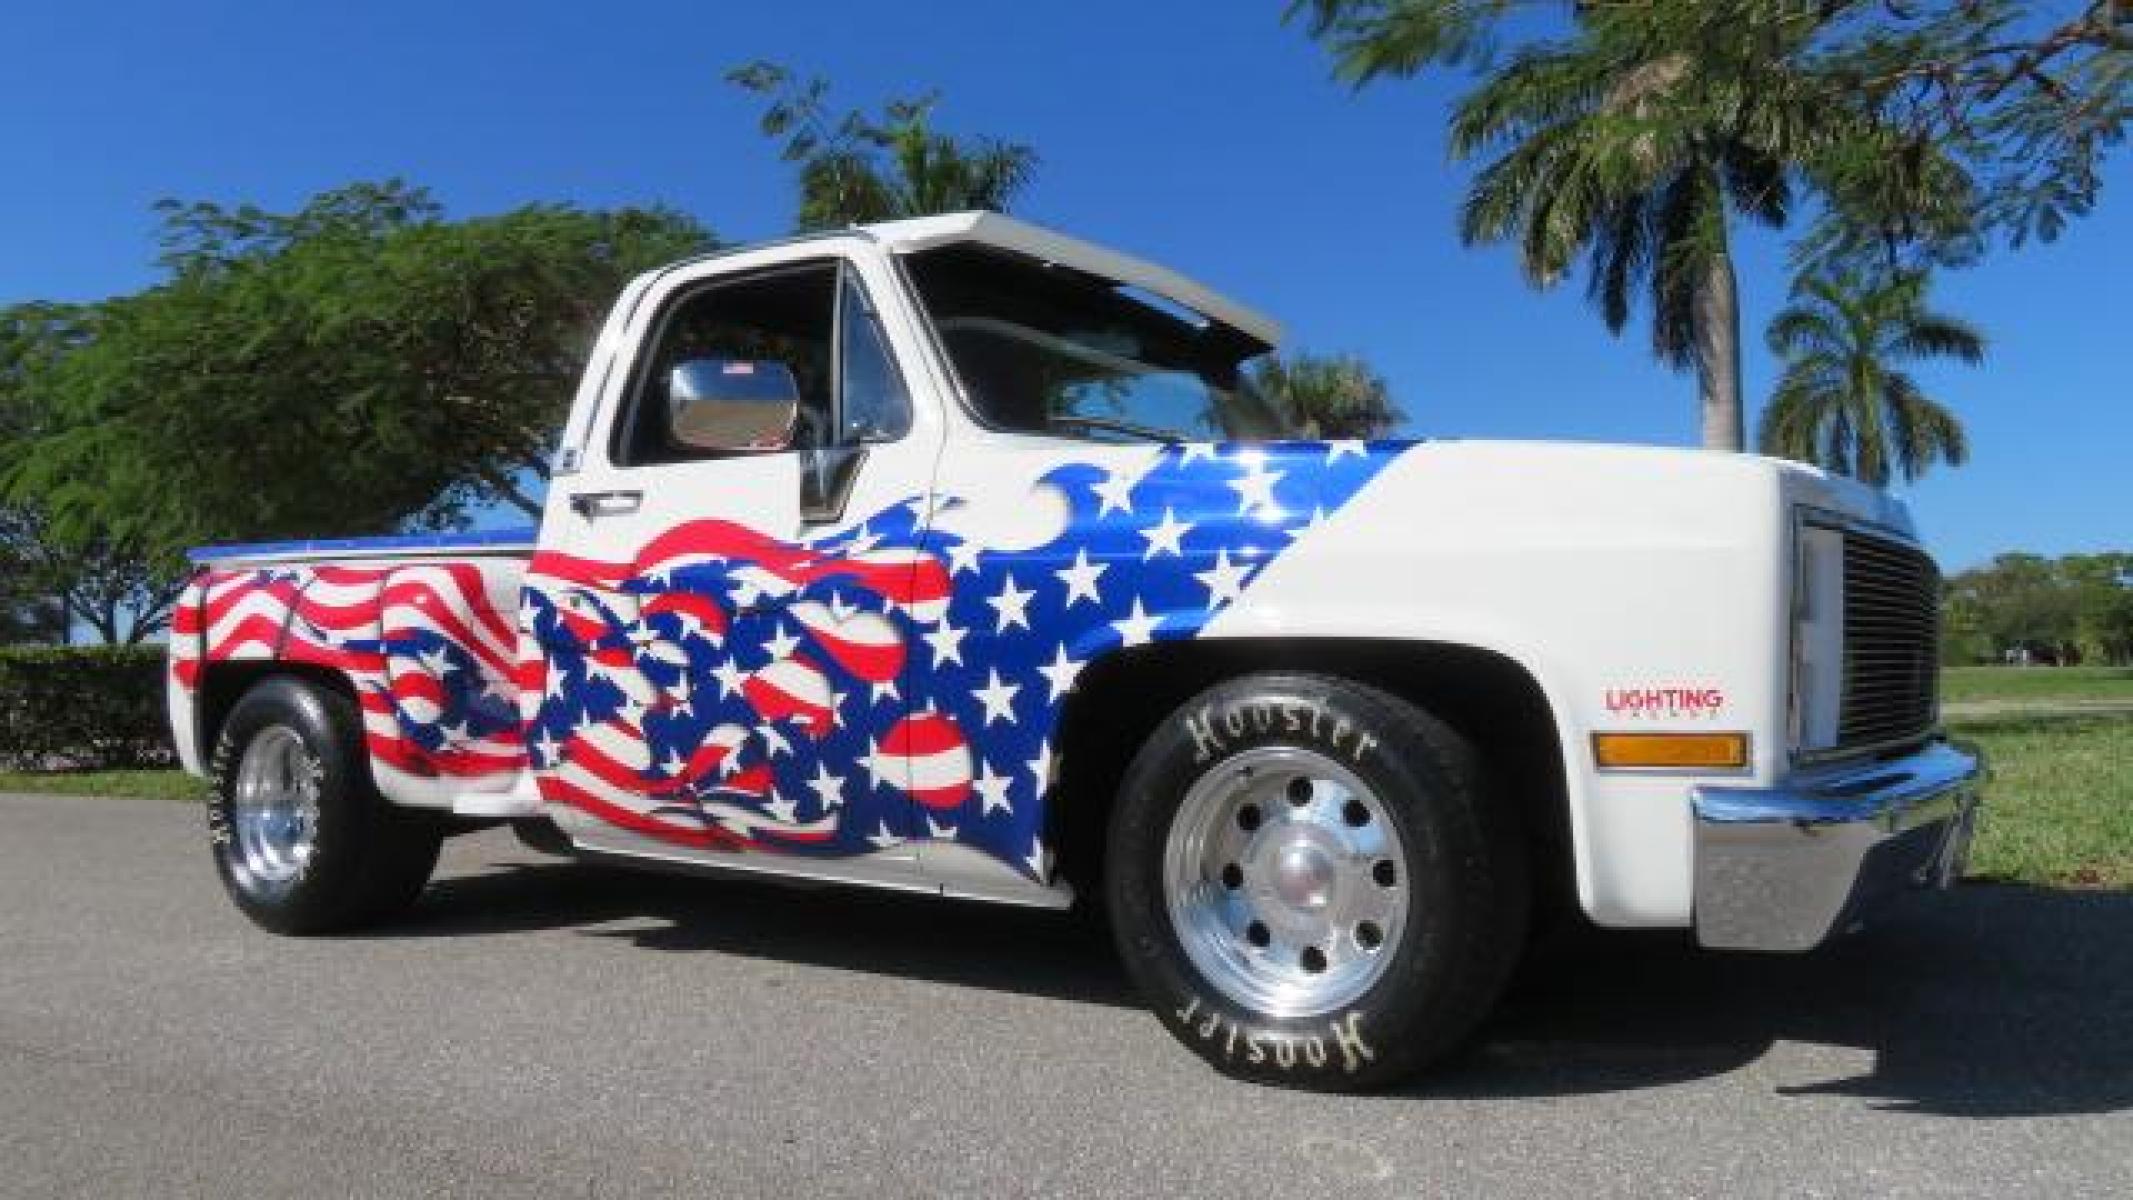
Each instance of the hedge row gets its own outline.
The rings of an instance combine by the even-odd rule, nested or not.
[[[22,771],[167,766],[175,760],[165,710],[164,648],[157,646],[113,647],[0,647],[0,767]]]

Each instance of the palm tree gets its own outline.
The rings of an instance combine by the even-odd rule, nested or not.
[[[1553,286],[1585,256],[1589,297],[1611,330],[1620,333],[1640,297],[1649,308],[1655,354],[1675,369],[1693,369],[1699,382],[1704,446],[1737,452],[1743,445],[1738,286],[1731,252],[1734,216],[1774,229],[1786,223],[1794,199],[1791,175],[1848,115],[1796,67],[1817,22],[1801,6],[1676,4],[1585,8],[1575,40],[1530,47],[1458,103],[1452,122],[1452,151],[1461,159],[1495,153],[1476,178],[1460,213],[1460,233],[1468,243],[1516,241],[1525,273],[1536,286]]]
[[[878,119],[855,109],[832,121],[825,106],[828,83],[819,77],[802,82],[776,63],[754,62],[728,72],[729,82],[770,100],[760,125],[766,136],[786,138],[783,157],[800,165],[800,201],[796,224],[806,230],[978,209],[1004,212],[1034,176],[1038,156],[1029,146],[983,138],[960,140],[933,130],[930,121],[938,93],[888,102]]]
[[[1947,357],[1973,365],[1982,361],[1986,339],[1974,326],[1926,307],[1928,277],[1920,271],[1870,277],[1848,272],[1804,277],[1794,285],[1793,302],[1775,316],[1766,331],[1769,348],[1787,364],[1760,423],[1759,442],[1763,452],[1813,463],[1881,487],[1888,484],[1892,463],[1906,481],[1915,480],[1937,459],[1959,466],[1967,457],[1967,441],[1958,417],[1926,395],[1902,364]]]
[[[1357,356],[1296,354],[1287,357],[1269,356],[1258,364],[1251,377],[1254,388],[1279,408],[1293,428],[1304,436],[1331,439],[1368,438],[1387,435],[1405,419],[1405,414],[1393,400],[1383,377]]]
[[[1739,303],[1732,251],[1734,218],[1778,228],[1790,217],[1795,179],[1805,168],[1824,176],[1830,147],[1869,145],[1878,128],[1861,98],[1833,87],[1814,70],[1813,40],[1844,8],[1750,0],[1659,0],[1611,5],[1566,0],[1556,5],[1575,23],[1574,37],[1527,44],[1455,106],[1450,149],[1461,160],[1487,156],[1460,213],[1460,233],[1467,243],[1515,241],[1526,276],[1538,287],[1553,287],[1586,258],[1588,295],[1611,330],[1619,334],[1640,302],[1649,309],[1654,351],[1667,364],[1698,376],[1704,445],[1733,452],[1742,448]],[[1290,13],[1307,15],[1311,31],[1335,52],[1338,74],[1358,85],[1383,75],[1412,76],[1430,65],[1479,66],[1489,61],[1498,25],[1513,6],[1503,0],[1291,0]]]

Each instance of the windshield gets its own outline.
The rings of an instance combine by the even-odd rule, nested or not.
[[[976,243],[960,243],[912,254],[905,263],[951,361],[981,419],[995,428],[1108,441],[1262,440],[1291,436],[1278,413],[1249,386],[1250,363],[1269,348],[1249,336],[1100,277]]]

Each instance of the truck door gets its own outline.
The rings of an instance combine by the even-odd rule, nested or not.
[[[550,811],[581,845],[627,853],[727,860],[739,853],[752,866],[895,881],[912,874],[913,809],[902,761],[886,751],[908,718],[905,680],[913,617],[946,593],[945,578],[918,553],[925,494],[942,441],[938,414],[914,407],[892,341],[914,336],[900,308],[885,313],[873,297],[893,291],[884,266],[826,254],[817,246],[778,250],[680,270],[651,287],[631,323],[636,354],[617,359],[575,468],[554,479],[522,619],[532,643],[524,691],[531,761]],[[779,414],[781,397],[793,404],[788,422],[758,420]]]

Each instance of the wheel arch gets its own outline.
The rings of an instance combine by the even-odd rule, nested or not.
[[[280,659],[242,659],[205,663],[196,694],[195,740],[200,763],[209,762],[228,716],[247,692],[268,678],[285,677],[303,680],[345,696],[352,703],[361,703],[354,682],[344,673],[331,667]]]
[[[1359,638],[1268,638],[1246,637],[1156,643],[1101,656],[1083,670],[1061,713],[1058,739],[1060,779],[1045,814],[1045,843],[1056,848],[1058,870],[1084,896],[1100,891],[1105,832],[1115,795],[1130,759],[1158,722],[1187,700],[1223,680],[1261,671],[1296,671],[1347,679],[1391,693],[1429,712],[1474,743],[1505,794],[1517,804],[1519,825],[1531,849],[1536,899],[1551,910],[1579,906],[1576,839],[1560,718],[1540,678],[1523,663],[1498,651],[1460,642]]]

